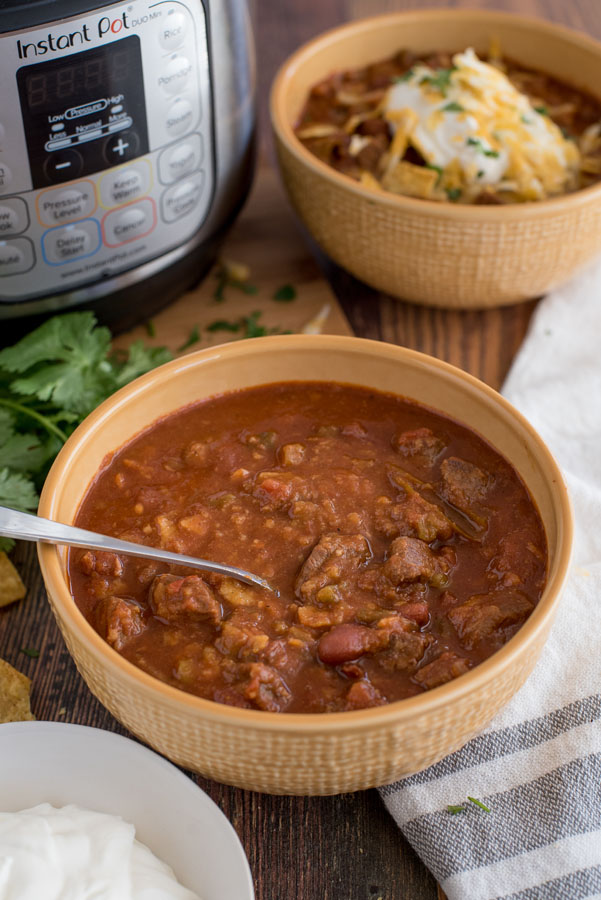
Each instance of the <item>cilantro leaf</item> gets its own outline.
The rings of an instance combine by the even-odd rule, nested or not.
[[[414,68],[410,68],[401,75],[393,79],[393,83],[401,83],[407,81],[413,77],[414,73]]]
[[[460,813],[465,811],[465,806],[461,805],[447,805],[447,811],[452,815],[456,815]]]
[[[297,295],[296,288],[291,284],[284,284],[273,293],[273,300],[280,302],[289,302],[295,299]]]
[[[499,157],[499,151],[485,147],[481,139],[469,136],[466,141],[467,145],[476,147],[478,151],[483,153],[486,157],[497,158]]]
[[[141,339],[130,344],[127,359],[121,363],[112,360],[114,366],[115,390],[123,386],[143,374],[173,359],[172,354],[164,347],[147,347]]]
[[[548,116],[548,110],[546,106],[543,105],[534,107],[534,110],[540,115],[544,116]]]
[[[435,70],[434,75],[427,75],[420,79],[420,85],[427,84],[439,92],[446,97],[447,90],[450,86],[451,75],[455,71],[455,67],[450,68],[443,68]]]
[[[479,800],[473,797],[468,795],[468,800],[487,813],[491,812],[490,808],[483,803]]]
[[[456,202],[461,196],[462,192],[460,188],[445,188],[447,196],[451,202]]]
[[[461,112],[465,111],[463,107],[458,103],[454,101],[451,101],[442,108],[443,111],[452,112]]]
[[[177,348],[177,352],[179,353],[183,352],[200,341],[201,339],[199,329],[197,324],[191,330],[187,339],[181,346]]]
[[[11,472],[7,466],[0,469],[0,505],[24,511],[31,511],[37,509],[39,498],[33,483],[29,478],[20,473]]]
[[[40,655],[40,651],[37,648],[23,647],[19,649],[23,654],[31,658],[37,659]]]
[[[242,324],[244,328],[243,338],[251,338],[264,336],[268,333],[267,329],[264,325],[260,325],[258,321],[262,314],[260,311],[255,311],[249,315],[242,318]]]
[[[212,332],[225,331],[234,333],[238,332],[241,328],[240,322],[234,322],[226,320],[215,320],[206,326],[208,332]]]

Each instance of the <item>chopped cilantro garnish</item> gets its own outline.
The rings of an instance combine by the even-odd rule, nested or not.
[[[226,331],[234,333],[239,331],[241,327],[241,323],[225,320],[216,320],[206,326],[208,332]]]
[[[477,173],[477,177],[479,178],[483,177],[485,173],[484,170],[479,170]]]
[[[156,335],[156,329],[153,320],[150,319],[145,322],[145,328],[147,333],[149,337],[154,338]]]
[[[394,83],[403,82],[407,81],[413,76],[414,72],[414,68],[409,68],[406,72],[399,76],[393,79]]]
[[[53,317],[15,344],[0,351],[0,505],[33,512],[38,506],[38,493],[50,464],[62,445],[84,417],[110,395],[133,379],[172,358],[171,353],[164,347],[149,348],[141,341],[132,342],[128,351],[114,351],[111,346],[111,335],[107,328],[99,327],[92,312],[79,312]],[[7,550],[14,544],[7,539],[0,539],[0,549]]]
[[[433,75],[425,75],[420,81],[420,85],[427,84],[439,92],[444,96],[446,96],[446,92],[449,86],[452,73],[456,69],[453,67],[451,68],[445,68],[437,69]]]
[[[200,341],[201,339],[200,332],[197,324],[190,331],[187,339],[181,346],[177,348],[177,352],[179,353],[183,352]]]
[[[21,647],[20,652],[31,658],[38,658],[40,655],[40,651],[35,648]]]
[[[544,116],[548,116],[548,110],[546,106],[543,105],[534,107],[534,110],[539,114]]]
[[[469,136],[466,141],[467,145],[475,147],[487,157],[495,158],[499,157],[499,152],[495,150],[485,147],[482,142],[479,138],[476,138]]]
[[[273,295],[273,300],[280,302],[288,302],[292,301],[296,298],[297,294],[295,287],[291,284],[285,284],[278,288]]]
[[[268,334],[268,330],[265,326],[258,323],[258,321],[262,314],[260,311],[253,311],[250,315],[242,317],[242,325],[244,328],[243,338],[251,338],[264,336]]]
[[[468,795],[468,800],[484,811],[488,813],[492,812],[491,811],[487,806],[477,799]]]
[[[465,806],[461,805],[448,805],[447,810],[451,815],[455,815],[465,811]]]
[[[452,112],[461,112],[465,111],[463,107],[458,103],[454,101],[451,101],[442,108],[443,111]]]
[[[522,123],[523,123],[527,125],[532,124],[532,120],[527,117],[528,116],[522,115],[520,116]]]
[[[460,188],[446,188],[446,192],[447,196],[450,201],[455,202],[461,197],[462,192]]]

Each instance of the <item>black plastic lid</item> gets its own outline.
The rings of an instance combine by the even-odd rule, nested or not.
[[[53,22],[59,22],[64,19],[93,10],[112,5],[115,2],[102,2],[102,0],[0,0],[0,33],[22,30]]]

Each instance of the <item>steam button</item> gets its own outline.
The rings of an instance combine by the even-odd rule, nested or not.
[[[192,63],[185,57],[175,54],[170,59],[163,73],[159,75],[158,82],[159,86],[167,93],[173,95],[179,93],[184,90],[188,83],[192,74]]]
[[[186,18],[180,13],[172,12],[166,16],[160,26],[159,35],[159,41],[161,46],[168,51],[177,49],[184,41],[186,34]]]
[[[170,135],[175,137],[181,135],[190,130],[193,124],[194,112],[192,104],[186,99],[182,98],[178,98],[172,104],[167,114],[166,125],[167,130]]]

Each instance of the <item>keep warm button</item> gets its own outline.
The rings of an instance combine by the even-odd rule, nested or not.
[[[204,181],[204,173],[200,171],[173,185],[164,192],[161,199],[161,208],[163,219],[167,222],[172,222],[194,211],[197,207],[201,198]]]
[[[114,247],[144,237],[152,231],[156,224],[156,211],[153,199],[148,198],[106,214],[102,224],[105,244],[110,247]]]

